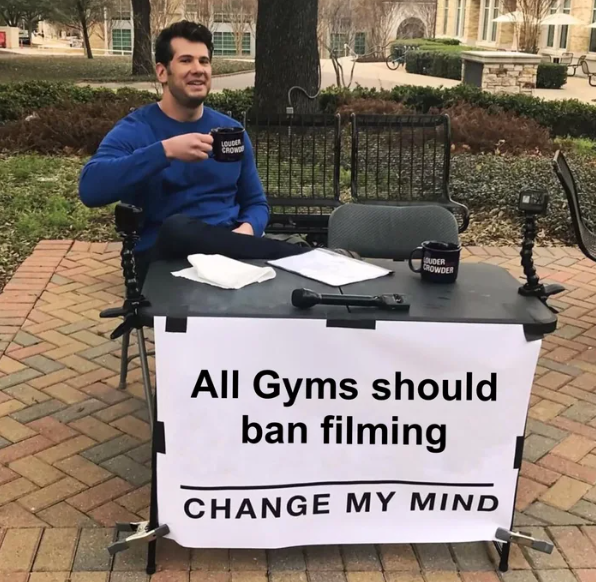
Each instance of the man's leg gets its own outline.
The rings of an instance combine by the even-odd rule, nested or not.
[[[192,254],[220,254],[234,259],[243,260],[258,259],[271,260],[304,253],[312,249],[287,242],[235,233],[225,227],[213,226],[185,215],[175,215],[166,219],[160,229],[155,248],[154,260],[164,259],[180,259]]]

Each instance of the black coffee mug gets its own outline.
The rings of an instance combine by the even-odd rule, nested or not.
[[[219,162],[235,162],[239,161],[243,158],[245,146],[244,139],[245,130],[240,127],[221,127],[214,129],[210,132],[213,138],[213,151],[211,157]]]
[[[457,244],[437,241],[426,241],[412,252],[409,259],[409,263],[410,269],[416,273],[420,273],[423,280],[436,283],[452,283],[456,281],[458,274],[461,246]],[[419,269],[414,268],[412,261],[416,259],[421,259],[421,265]]]

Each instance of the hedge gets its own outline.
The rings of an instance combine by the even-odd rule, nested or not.
[[[553,63],[541,63],[538,65],[537,78],[537,83],[536,81],[537,88],[554,89],[560,89],[567,81],[567,67],[564,65]]]
[[[460,80],[461,76],[462,61],[460,54],[454,54],[437,51],[410,51],[406,53],[406,71],[409,73]]]
[[[432,107],[441,110],[462,102],[489,109],[497,107],[534,120],[549,129],[552,137],[584,137],[596,140],[596,106],[570,99],[550,101],[527,95],[493,94],[468,85],[461,84],[451,88],[439,88],[415,86],[396,86],[391,90],[380,90],[360,87],[351,91],[335,87],[324,90],[319,99],[322,110],[332,114],[341,106],[356,98],[384,99],[401,103],[421,113],[427,113]]]
[[[427,75],[457,80],[461,80],[462,70],[462,59],[460,53],[445,52],[441,50],[416,50],[406,53],[406,71],[413,74]],[[567,67],[554,63],[540,63],[538,66],[536,88],[559,89],[567,82]]]
[[[392,43],[391,50],[394,51],[399,47],[414,47],[419,50],[424,51],[441,52],[445,52],[457,54],[465,50],[485,50],[485,49],[463,45],[456,39],[401,39]]]
[[[340,107],[355,99],[382,99],[402,104],[418,112],[426,113],[432,108],[442,110],[461,103],[466,103],[487,109],[499,108],[535,120],[550,131],[552,137],[583,137],[596,140],[596,107],[576,100],[559,100],[549,101],[525,95],[492,94],[470,86],[461,84],[451,88],[438,88],[401,85],[389,90],[381,90],[358,87],[352,90],[333,87],[322,90],[318,99],[320,111],[334,114]],[[36,82],[17,85],[0,85],[0,124],[21,118],[43,107],[54,105],[69,107],[74,103],[87,103],[100,101],[128,103],[131,107],[155,101],[158,96],[149,92],[141,92],[130,89],[122,89],[116,92],[106,89],[94,89],[58,84]],[[253,88],[234,91],[229,90],[210,94],[207,104],[222,112],[231,111],[235,119],[242,119],[242,113],[251,107],[253,100]]]
[[[155,93],[148,91],[140,91],[129,88],[122,88],[115,91],[103,88],[92,88],[88,86],[79,86],[66,83],[55,83],[47,81],[30,82],[10,84],[0,84],[0,125],[9,121],[21,119],[42,108],[54,106],[103,102],[108,103],[125,103],[132,107],[136,107],[156,101],[159,97]],[[241,119],[243,113],[251,106],[253,93],[252,89],[231,91],[227,89],[217,93],[211,93],[206,103],[215,109],[224,112],[231,112],[233,117]]]

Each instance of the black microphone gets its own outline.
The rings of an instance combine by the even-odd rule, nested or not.
[[[409,304],[402,295],[396,294],[386,294],[374,296],[370,295],[321,294],[311,290],[302,288],[304,289],[295,289],[292,294],[292,302],[293,306],[303,309],[307,309],[319,304],[348,306],[371,307],[390,310],[405,310],[409,309]]]

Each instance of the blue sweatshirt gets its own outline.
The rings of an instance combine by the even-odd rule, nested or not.
[[[98,207],[121,201],[144,209],[144,228],[135,250],[142,251],[153,246],[160,226],[167,217],[180,213],[196,217],[207,223],[227,227],[246,222],[252,225],[255,236],[262,236],[269,218],[269,208],[255,164],[252,146],[249,137],[245,133],[245,153],[242,161],[222,163],[212,159],[191,163],[175,160],[168,160],[161,142],[174,136],[194,132],[206,134],[216,127],[242,126],[236,121],[206,106],[201,119],[195,122],[180,122],[168,117],[155,102],[136,110],[118,122],[103,140],[94,156],[87,162],[80,175],[79,192],[81,200],[87,207]]]

